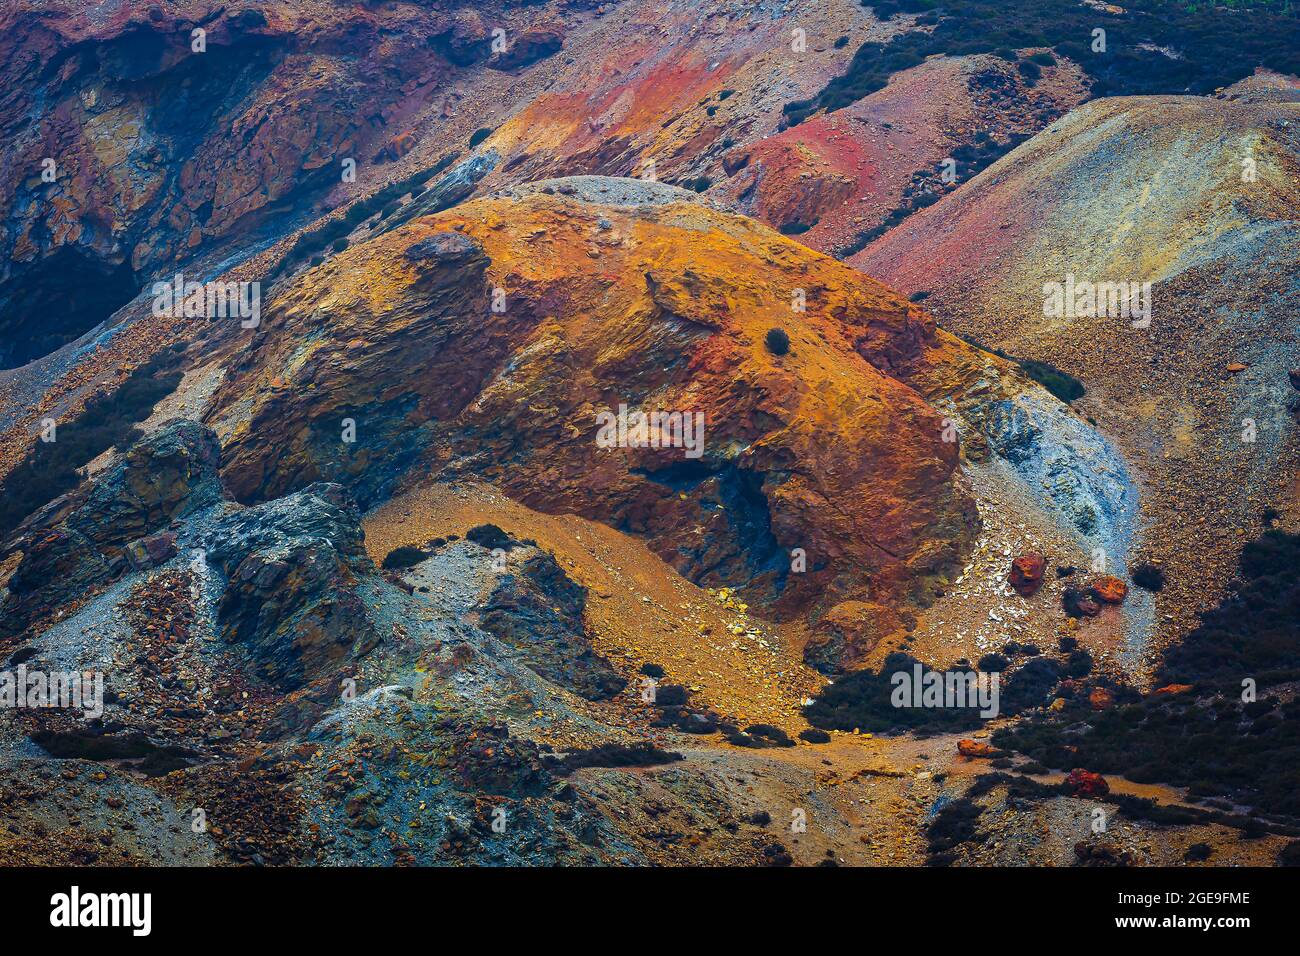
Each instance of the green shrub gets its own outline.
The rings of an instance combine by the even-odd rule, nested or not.
[[[426,552],[417,547],[404,545],[391,550],[382,561],[382,568],[386,570],[398,570],[415,566],[429,556]]]
[[[1076,378],[1048,363],[1024,359],[1014,359],[1023,371],[1031,378],[1040,384],[1061,401],[1069,403],[1082,397],[1086,392],[1084,385]]]
[[[782,328],[772,328],[766,333],[765,340],[765,344],[768,350],[776,355],[784,355],[788,353],[790,346],[790,340],[788,335]]]
[[[1130,568],[1130,577],[1135,586],[1151,592],[1158,592],[1162,590],[1166,580],[1164,571],[1156,565],[1149,563],[1140,563]]]

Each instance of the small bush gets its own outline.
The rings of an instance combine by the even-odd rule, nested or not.
[[[1163,589],[1166,579],[1164,571],[1157,566],[1149,563],[1142,563],[1130,568],[1130,577],[1135,586],[1151,592],[1158,592]]]
[[[558,776],[566,776],[578,769],[588,767],[642,767],[660,765],[683,760],[683,754],[661,750],[648,741],[628,746],[607,744],[584,750],[573,751],[562,759],[550,758],[549,767]]]
[[[1260,687],[1300,679],[1300,556],[1300,536],[1270,529],[1244,547],[1239,562],[1240,585],[1220,606],[1202,614],[1200,625],[1185,637],[1182,643],[1168,649],[1158,678],[1164,683],[1207,683],[1239,695],[1242,675],[1253,676]]]
[[[950,801],[934,818],[927,830],[931,865],[949,865],[952,861],[951,851],[959,844],[976,840],[978,835],[976,825],[983,811],[981,805],[967,798]]]
[[[688,702],[689,694],[685,687],[669,684],[657,686],[655,694],[655,706],[661,708],[667,708],[684,706]]]
[[[788,335],[782,328],[772,328],[766,333],[765,340],[765,344],[768,350],[776,355],[784,355],[788,353],[790,346],[790,340]]]
[[[1030,60],[1024,60],[1019,63],[1017,68],[1021,75],[1033,85],[1041,76],[1041,67],[1036,63]]]
[[[1082,397],[1086,391],[1084,385],[1078,379],[1047,363],[1030,360],[1016,360],[1023,371],[1061,401],[1069,403]]]
[[[896,686],[892,676],[898,672],[914,674],[916,659],[900,651],[886,657],[879,672],[868,670],[853,671],[826,686],[804,710],[804,717],[815,727],[825,730],[884,732],[914,731],[924,733],[934,733],[972,730],[984,725],[978,709],[971,707],[935,707],[894,706],[893,697]],[[1001,692],[1002,713],[1008,713],[1007,703],[1014,677]],[[927,679],[933,668],[922,666],[923,681]],[[964,670],[964,666],[958,661],[953,667]]]
[[[383,559],[382,568],[386,570],[398,570],[411,567],[419,563],[428,557],[427,553],[418,547],[403,545],[392,550]]]
[[[753,737],[757,737],[781,747],[792,747],[796,744],[781,728],[766,724],[755,724],[745,728],[745,733]]]
[[[978,670],[985,673],[1000,672],[1006,670],[1009,664],[1008,658],[999,653],[988,653],[981,657],[978,662]]]

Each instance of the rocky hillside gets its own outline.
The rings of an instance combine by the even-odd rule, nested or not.
[[[1172,4],[953,0],[390,0],[13,1],[0,7],[0,487],[0,863],[236,865],[990,865],[1267,864],[1294,853],[1294,610],[1300,344],[1296,340],[1299,99],[1293,10],[1265,0],[1232,10]],[[994,711],[894,702],[894,677],[949,672],[1001,687]],[[12,674],[84,675],[101,689],[87,705],[46,707],[4,697]],[[1099,314],[1072,290],[1110,281],[1151,285],[1138,314]],[[1235,700],[1243,676],[1258,682],[1262,700]]]
[[[364,504],[382,499],[407,474],[483,477],[535,510],[580,514],[647,537],[659,555],[694,581],[743,589],[790,614],[872,594],[885,603],[903,599],[927,577],[952,572],[977,526],[973,504],[958,482],[958,443],[943,441],[943,419],[913,385],[942,375],[956,380],[969,347],[936,330],[928,315],[857,273],[739,217],[710,210],[674,187],[593,177],[555,180],[473,201],[384,233],[301,275],[279,296],[268,320],[276,330],[235,361],[208,417],[223,437],[225,484],[240,501],[265,500],[323,478],[353,484]],[[597,415],[621,408],[702,415],[699,448],[596,446]],[[810,565],[804,575],[790,574],[791,551],[802,548]],[[355,420],[357,441],[343,445],[341,422]],[[766,339],[773,328],[789,337],[779,354]]]
[[[1089,103],[1011,153],[958,192],[902,225],[851,260],[866,272],[924,301],[948,330],[1017,356],[1050,363],[1086,382],[1087,394],[1074,405],[1112,437],[1141,474],[1141,532],[1135,551],[1166,568],[1168,585],[1156,600],[1164,640],[1183,634],[1219,596],[1243,543],[1258,534],[1267,513],[1295,517],[1295,478],[1300,457],[1295,414],[1298,394],[1288,375],[1300,362],[1300,341],[1296,338],[1298,184],[1300,180],[1300,106],[1290,92],[1274,87],[1265,91],[1209,97],[1115,98]],[[1046,314],[1044,286],[1071,276],[1079,283],[1150,283],[1149,328],[1124,315]]]

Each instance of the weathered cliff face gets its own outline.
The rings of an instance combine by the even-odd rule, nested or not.
[[[219,449],[212,433],[195,422],[179,421],[134,446],[99,479],[53,501],[28,520],[8,541],[9,553],[20,556],[0,608],[0,635],[13,636],[54,613],[63,613],[92,590],[151,560],[150,554],[175,553],[174,543],[152,537],[166,530],[171,522],[220,500],[217,472]]]
[[[255,673],[283,689],[294,689],[371,650],[379,639],[355,591],[360,576],[375,570],[362,549],[358,510],[342,487],[318,483],[296,494],[234,514],[216,524],[206,540],[206,559],[225,575],[227,584],[216,613],[225,641],[246,645],[255,659]]]
[[[924,579],[954,566],[978,521],[958,478],[958,444],[944,439],[945,421],[909,382],[931,389],[946,374],[959,385],[958,361],[972,351],[937,330],[926,313],[859,274],[751,222],[698,204],[683,190],[632,181],[589,177],[549,182],[472,202],[381,235],[300,276],[279,298],[259,339],[233,368],[208,419],[224,438],[223,480],[240,501],[265,500],[321,479],[348,483],[365,503],[377,501],[405,477],[473,475],[493,481],[538,511],[578,513],[645,536],[665,559],[698,582],[743,585],[787,614],[811,604],[824,609],[847,597],[892,603],[922,596]],[[627,410],[703,416],[699,444],[667,422],[658,447],[602,447],[600,413]],[[764,339],[773,327],[789,334],[789,352],[777,355]]]
[[[487,29],[442,3],[345,4],[236,2],[219,6],[193,0],[86,8],[79,1],[12,5],[0,18],[0,170],[0,214],[6,221],[0,277],[0,362],[17,366],[75,338],[177,266],[193,261],[233,238],[247,243],[270,218],[299,212],[343,180],[343,160],[351,158],[361,167],[394,157],[385,147],[462,65],[489,58]]]

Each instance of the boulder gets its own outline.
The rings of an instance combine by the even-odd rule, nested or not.
[[[1102,602],[1110,604],[1119,604],[1123,602],[1127,594],[1127,586],[1124,581],[1116,577],[1107,575],[1097,578],[1091,584],[1091,589]]]
[[[551,554],[539,551],[523,561],[519,568],[503,575],[479,611],[481,627],[509,646],[532,671],[588,700],[607,700],[621,692],[628,682],[616,673],[609,662],[595,652],[585,632],[583,621],[586,604],[586,590],[567,576]]]
[[[356,590],[359,575],[375,570],[363,549],[359,510],[340,485],[318,483],[292,495],[238,512],[222,520],[205,540],[208,561],[227,577],[227,585],[218,606],[218,621],[225,641],[247,645],[257,663],[259,676],[283,689],[293,690],[373,648],[380,639]]]
[[[392,162],[406,155],[414,149],[417,144],[417,140],[413,131],[406,130],[389,140],[376,156],[376,160],[382,162]]]
[[[404,252],[405,258],[414,263],[438,265],[467,262],[477,255],[482,255],[482,246],[471,237],[459,232],[449,231],[438,233],[420,240],[407,247]]]
[[[505,50],[493,57],[488,64],[492,68],[500,70],[512,70],[528,66],[557,52],[563,47],[564,31],[557,25],[550,24],[529,27],[513,39],[509,39]]]
[[[1094,798],[1104,797],[1111,791],[1108,784],[1103,775],[1078,768],[1071,771],[1064,782],[1065,787],[1075,796]]]
[[[986,742],[969,739],[963,739],[958,742],[958,751],[960,755],[969,759],[984,758],[990,758],[999,754],[998,750]]]
[[[818,623],[804,648],[803,654],[805,662],[823,673],[830,674],[853,669],[885,637],[900,630],[904,626],[901,617],[888,607],[876,603],[861,601],[844,601],[831,608]]]
[[[1066,614],[1072,618],[1089,617],[1095,617],[1100,613],[1102,604],[1099,597],[1093,589],[1066,588],[1062,595],[1062,605]]]
[[[146,570],[161,566],[177,554],[176,535],[170,532],[160,534],[138,539],[127,546],[126,551],[127,558],[134,570]]]
[[[1022,597],[1030,597],[1038,590],[1042,583],[1045,566],[1045,559],[1041,554],[1029,553],[1015,558],[1012,563],[1008,578],[1009,584]]]

